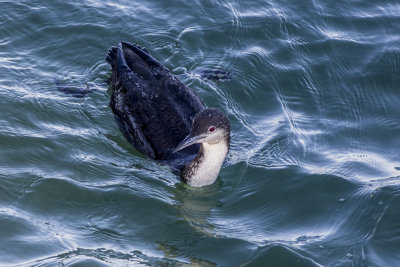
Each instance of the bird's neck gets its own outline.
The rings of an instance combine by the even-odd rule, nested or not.
[[[228,152],[229,148],[229,142],[223,140],[219,142],[214,144],[202,143],[198,154],[190,163],[186,165],[182,171],[181,176],[182,180],[186,183],[190,185],[195,187],[199,187],[207,185],[214,183],[218,175],[225,158]]]

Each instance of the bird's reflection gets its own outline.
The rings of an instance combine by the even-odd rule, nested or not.
[[[188,184],[181,183],[177,186],[174,192],[177,203],[176,205],[181,214],[182,218],[190,225],[198,231],[209,235],[213,235],[213,225],[210,221],[210,215],[212,209],[221,205],[219,192],[220,192],[223,185],[222,181],[218,180],[214,184],[202,187],[193,187],[186,185]]]

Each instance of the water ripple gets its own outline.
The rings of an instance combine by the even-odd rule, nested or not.
[[[317,266],[360,265],[395,266],[399,260],[398,216],[400,175],[399,150],[399,62],[399,4],[392,1],[366,1],[362,3],[343,1],[187,1],[182,0],[141,2],[88,0],[80,3],[27,1],[2,2],[0,38],[0,104],[2,116],[0,120],[0,230],[3,240],[0,244],[1,264],[42,265],[84,264],[105,265],[176,265],[227,266],[260,264]],[[154,56],[201,96],[207,105],[224,110],[231,120],[232,142],[228,160],[214,185],[198,189],[187,187],[168,168],[146,158],[132,147],[118,130],[108,103],[109,91],[105,82],[111,71],[104,58],[108,48],[123,40],[137,43],[148,48]],[[74,88],[88,87],[96,91],[78,100],[57,90],[54,79]],[[202,79],[197,73],[209,68],[232,72],[230,81],[215,82]]]

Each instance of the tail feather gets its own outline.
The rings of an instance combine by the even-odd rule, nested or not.
[[[117,70],[116,69],[117,54],[118,48],[114,46],[112,46],[108,51],[107,55],[106,60],[111,66],[113,71]]]
[[[124,47],[125,47],[131,50],[137,55],[145,62],[150,66],[153,65],[160,67],[161,65],[158,61],[151,56],[149,52],[145,47],[141,47],[138,45],[125,42],[121,42],[123,48]]]
[[[154,79],[154,70],[162,68],[160,63],[150,56],[146,50],[137,45],[124,42],[120,42],[118,46],[116,54],[115,69],[113,67],[113,73],[117,73],[118,76],[122,76],[126,74],[137,76],[141,78],[141,79],[150,80]]]

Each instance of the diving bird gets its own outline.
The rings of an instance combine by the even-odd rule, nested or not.
[[[112,73],[108,81],[112,91],[110,105],[120,129],[127,140],[139,151],[151,158],[170,165],[172,169],[178,171],[183,182],[195,187],[209,185],[215,182],[230,147],[230,123],[226,115],[218,109],[206,107],[200,97],[150,55],[148,50],[137,45],[125,42],[120,42],[117,47],[110,48],[107,55],[107,62],[112,66]]]

